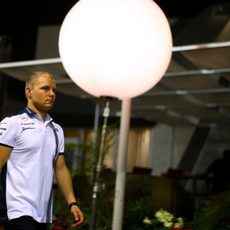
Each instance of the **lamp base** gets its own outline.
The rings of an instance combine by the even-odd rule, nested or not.
[[[100,98],[99,96],[100,100],[105,101],[111,101],[120,100],[118,98],[109,96],[100,96]]]

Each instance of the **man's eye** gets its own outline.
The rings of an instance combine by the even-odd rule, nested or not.
[[[43,87],[40,89],[47,91],[51,88],[48,87]]]
[[[49,88],[47,87],[43,87],[40,89],[49,90]]]

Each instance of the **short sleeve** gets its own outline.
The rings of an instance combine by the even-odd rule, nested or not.
[[[15,119],[14,119],[11,117],[5,117],[0,123],[0,143],[1,145],[5,145],[13,148],[14,147],[16,132],[16,124]]]
[[[57,131],[58,139],[58,153],[60,154],[64,153],[64,133],[62,127],[58,124],[54,122],[53,121],[56,131]]]

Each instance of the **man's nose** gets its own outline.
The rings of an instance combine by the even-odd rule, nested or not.
[[[52,90],[49,90],[49,95],[51,96],[55,96],[55,94],[56,94],[54,90],[50,89]]]

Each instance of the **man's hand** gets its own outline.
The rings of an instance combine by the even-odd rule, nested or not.
[[[70,209],[70,211],[72,214],[74,218],[74,223],[70,226],[74,228],[82,224],[84,220],[84,216],[82,212],[78,206],[77,205],[73,205]]]

